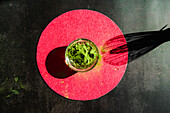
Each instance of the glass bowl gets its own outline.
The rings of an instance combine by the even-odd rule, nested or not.
[[[76,40],[75,40],[69,44],[70,45],[66,48],[65,55],[66,64],[72,69],[75,71],[80,72],[85,72],[90,70],[94,68],[98,61],[99,57],[99,52],[97,46],[91,41],[87,39],[81,38]]]

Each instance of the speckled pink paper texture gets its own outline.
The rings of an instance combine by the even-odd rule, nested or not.
[[[67,46],[73,41],[80,38],[85,38],[90,40],[94,42],[98,48],[101,55],[101,48],[107,40],[119,35],[123,35],[119,28],[111,19],[104,15],[96,11],[88,10],[82,10],[78,9],[80,10],[75,10],[67,12],[59,16],[50,22],[46,28],[45,28],[40,37],[37,48],[37,55],[36,53],[37,64],[41,75],[49,87],[57,93],[66,98],[76,100],[89,100],[96,99],[106,94],[116,87],[122,78],[126,70],[127,64],[119,66],[115,66],[105,63],[101,58],[96,66],[91,70],[87,72],[81,73],[77,73],[67,78],[61,79],[55,78],[49,74],[46,68],[45,63],[47,55],[54,49],[58,47]],[[126,41],[124,38],[124,42],[126,45]],[[128,58],[128,51],[127,56]]]

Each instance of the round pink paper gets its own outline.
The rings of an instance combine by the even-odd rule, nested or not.
[[[38,68],[42,77],[49,87],[57,93],[66,98],[76,100],[89,100],[96,99],[106,94],[116,87],[122,78],[125,72],[127,66],[127,62],[125,65],[115,66],[105,63],[101,57],[97,65],[91,70],[87,72],[82,73],[79,72],[67,78],[62,79],[56,78],[50,75],[47,70],[45,65],[46,59],[48,55],[53,49],[64,46],[67,46],[73,41],[80,38],[85,38],[90,40],[94,42],[98,48],[102,58],[101,50],[101,49],[105,42],[114,37],[119,35],[123,35],[119,28],[111,19],[104,15],[96,11],[79,9],[80,10],[75,10],[67,12],[59,16],[50,22],[44,30],[41,35],[37,47],[37,51],[36,56]],[[124,38],[124,44],[126,44],[126,40]],[[128,57],[128,53],[126,57]]]

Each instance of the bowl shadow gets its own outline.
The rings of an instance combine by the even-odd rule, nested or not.
[[[62,46],[64,47],[60,47],[56,48],[49,53],[46,59],[46,64],[45,62],[46,68],[49,74],[56,78],[58,78],[63,79],[71,76],[75,74],[76,72],[77,74],[77,72],[73,70],[67,65],[66,66],[65,59],[65,51],[67,47],[68,46]]]

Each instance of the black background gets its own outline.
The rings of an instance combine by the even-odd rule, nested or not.
[[[14,77],[18,77],[26,85],[27,89],[19,89],[19,95],[13,95],[9,98],[6,98],[6,93],[2,93],[0,99],[0,112],[5,113],[79,113],[166,113],[170,112],[170,91],[169,87],[170,79],[170,49],[169,42],[166,42],[149,53],[129,63],[125,74],[122,80],[117,87],[106,95],[96,100],[81,102],[83,101],[68,100],[52,91],[45,83],[41,77],[36,64],[36,47],[41,33],[48,23],[61,14],[70,10],[83,8],[84,9],[90,9],[98,11],[110,17],[119,26],[123,33],[127,33],[157,30],[161,29],[166,24],[170,24],[170,6],[168,0],[0,0],[0,72],[1,82],[8,78],[5,88],[14,87],[12,83]]]

